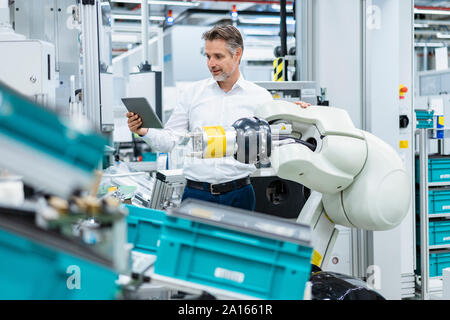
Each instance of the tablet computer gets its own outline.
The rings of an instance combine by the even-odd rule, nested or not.
[[[142,128],[164,128],[162,123],[145,97],[134,97],[132,98],[123,98],[121,99],[128,111],[138,114],[142,120]]]

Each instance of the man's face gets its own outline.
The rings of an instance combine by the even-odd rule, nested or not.
[[[207,63],[209,70],[216,81],[224,81],[227,79],[238,69],[240,57],[242,53],[242,49],[238,48],[235,54],[233,56],[228,49],[225,40],[220,39],[216,39],[211,41],[207,40],[205,42],[205,55],[207,59]]]

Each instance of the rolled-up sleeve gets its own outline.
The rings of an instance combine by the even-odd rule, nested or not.
[[[145,142],[150,145],[153,150],[161,152],[170,152],[183,137],[184,137],[188,130],[189,124],[188,98],[185,91],[181,91],[177,100],[177,104],[167,123],[165,124],[164,129],[154,129],[150,128],[145,136],[141,137]]]

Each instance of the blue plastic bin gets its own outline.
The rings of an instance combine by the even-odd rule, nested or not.
[[[428,182],[450,182],[450,156],[429,156],[428,161]],[[416,183],[420,183],[420,175],[419,171],[420,167],[419,159],[420,158],[416,157],[415,169]]]
[[[450,213],[450,190],[449,188],[445,188],[443,189],[437,189],[429,190],[429,213],[432,214],[437,214]]]
[[[92,300],[115,299],[119,289],[115,283],[118,277],[115,271],[103,265],[70,254],[53,247],[48,246],[5,230],[0,229],[0,277],[0,300],[66,300],[71,299]],[[74,283],[70,278],[76,275],[78,269],[80,285],[79,289],[67,286]]]
[[[442,276],[442,270],[446,268],[450,267],[450,253],[437,253],[435,254],[430,254],[429,261],[429,271],[430,277],[433,277]]]
[[[426,110],[417,109],[415,111],[417,123],[416,124],[416,128],[433,128],[433,122],[434,110]]]
[[[445,214],[450,213],[450,188],[436,188],[434,189],[430,189],[428,193],[428,210],[430,215],[437,214]],[[420,210],[420,195],[418,190],[416,190],[416,213],[419,214]]]
[[[129,205],[125,205],[129,212],[127,217],[128,233],[128,242],[133,244],[134,246],[133,250],[149,254],[156,254],[158,244],[165,213],[162,211]]]
[[[438,245],[445,245],[450,244],[450,220],[440,220],[438,221],[429,221],[429,246]],[[417,242],[420,246],[420,233],[419,222],[416,227]]]
[[[70,125],[67,120],[55,113],[35,103],[0,83],[0,134],[14,140],[18,145],[22,144],[33,148],[58,161],[63,161],[84,171],[90,173],[97,168],[103,157],[105,145],[108,145],[108,140],[104,137],[94,132],[83,132]],[[22,124],[17,127],[17,123]]]
[[[155,266],[155,273],[162,275],[215,287],[265,299],[302,299],[306,283],[310,277],[312,248],[309,246],[273,238],[268,238],[236,229],[231,229],[212,224],[201,219],[187,219],[172,213],[165,216],[160,239]],[[252,216],[247,211],[246,216]],[[241,219],[248,219],[244,215]]]
[[[149,161],[149,162],[153,161],[157,161],[157,153],[149,152],[145,152],[147,153],[142,153],[142,161]]]
[[[442,221],[430,221],[429,224],[429,239],[430,245],[441,245],[450,244],[450,221],[446,220]]]

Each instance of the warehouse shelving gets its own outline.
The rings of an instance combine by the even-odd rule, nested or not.
[[[428,144],[429,140],[436,136],[436,128],[420,128],[415,132],[419,137],[419,175],[420,179],[419,183],[420,203],[420,270],[420,280],[421,298],[425,300],[430,299],[430,280],[442,279],[442,276],[436,276],[430,277],[430,255],[437,253],[450,253],[450,244],[429,245],[429,224],[430,220],[441,218],[450,218],[450,213],[429,214],[429,190],[435,190],[439,187],[450,187],[450,181],[436,182],[429,182],[428,163]],[[450,129],[440,130],[443,134],[442,140],[450,137]]]

